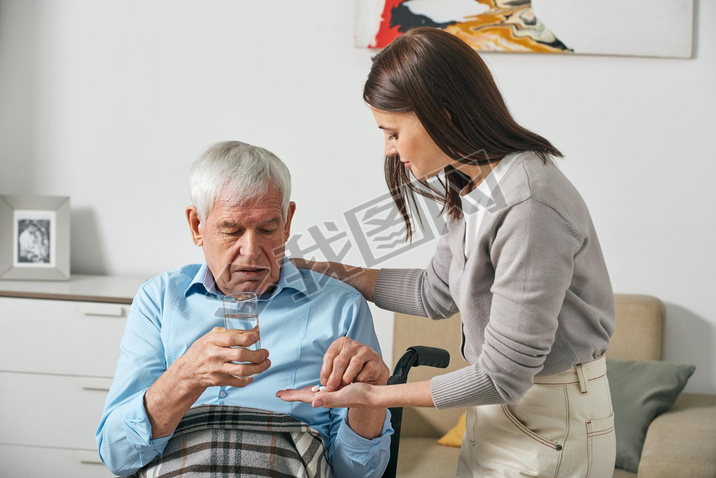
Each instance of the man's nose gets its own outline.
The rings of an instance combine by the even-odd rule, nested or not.
[[[239,242],[239,254],[246,257],[253,258],[257,258],[260,253],[260,247],[258,234],[254,231],[246,231],[242,236]]]

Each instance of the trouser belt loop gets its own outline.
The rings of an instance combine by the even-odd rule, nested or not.
[[[579,381],[580,388],[581,394],[586,394],[588,393],[587,384],[588,383],[585,376],[582,364],[576,364],[576,369]]]

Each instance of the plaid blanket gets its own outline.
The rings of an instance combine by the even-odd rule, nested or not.
[[[138,478],[205,477],[220,477],[245,478],[255,477],[298,478],[332,478],[332,472],[328,462],[320,433],[290,416],[252,408],[229,406],[207,405],[191,408],[179,424],[162,455],[131,476]]]

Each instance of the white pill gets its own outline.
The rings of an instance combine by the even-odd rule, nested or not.
[[[327,387],[325,386],[320,386],[319,389],[321,391],[327,391]]]
[[[311,391],[314,392],[318,392],[321,388],[321,386],[317,385],[316,385],[312,387]]]

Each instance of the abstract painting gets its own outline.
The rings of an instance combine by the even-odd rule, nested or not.
[[[693,21],[693,0],[602,0],[598,2],[587,0],[356,0],[356,47],[382,48],[402,34],[415,27],[426,26],[443,29],[459,37],[478,51],[537,53],[621,55],[690,58],[692,53]]]

